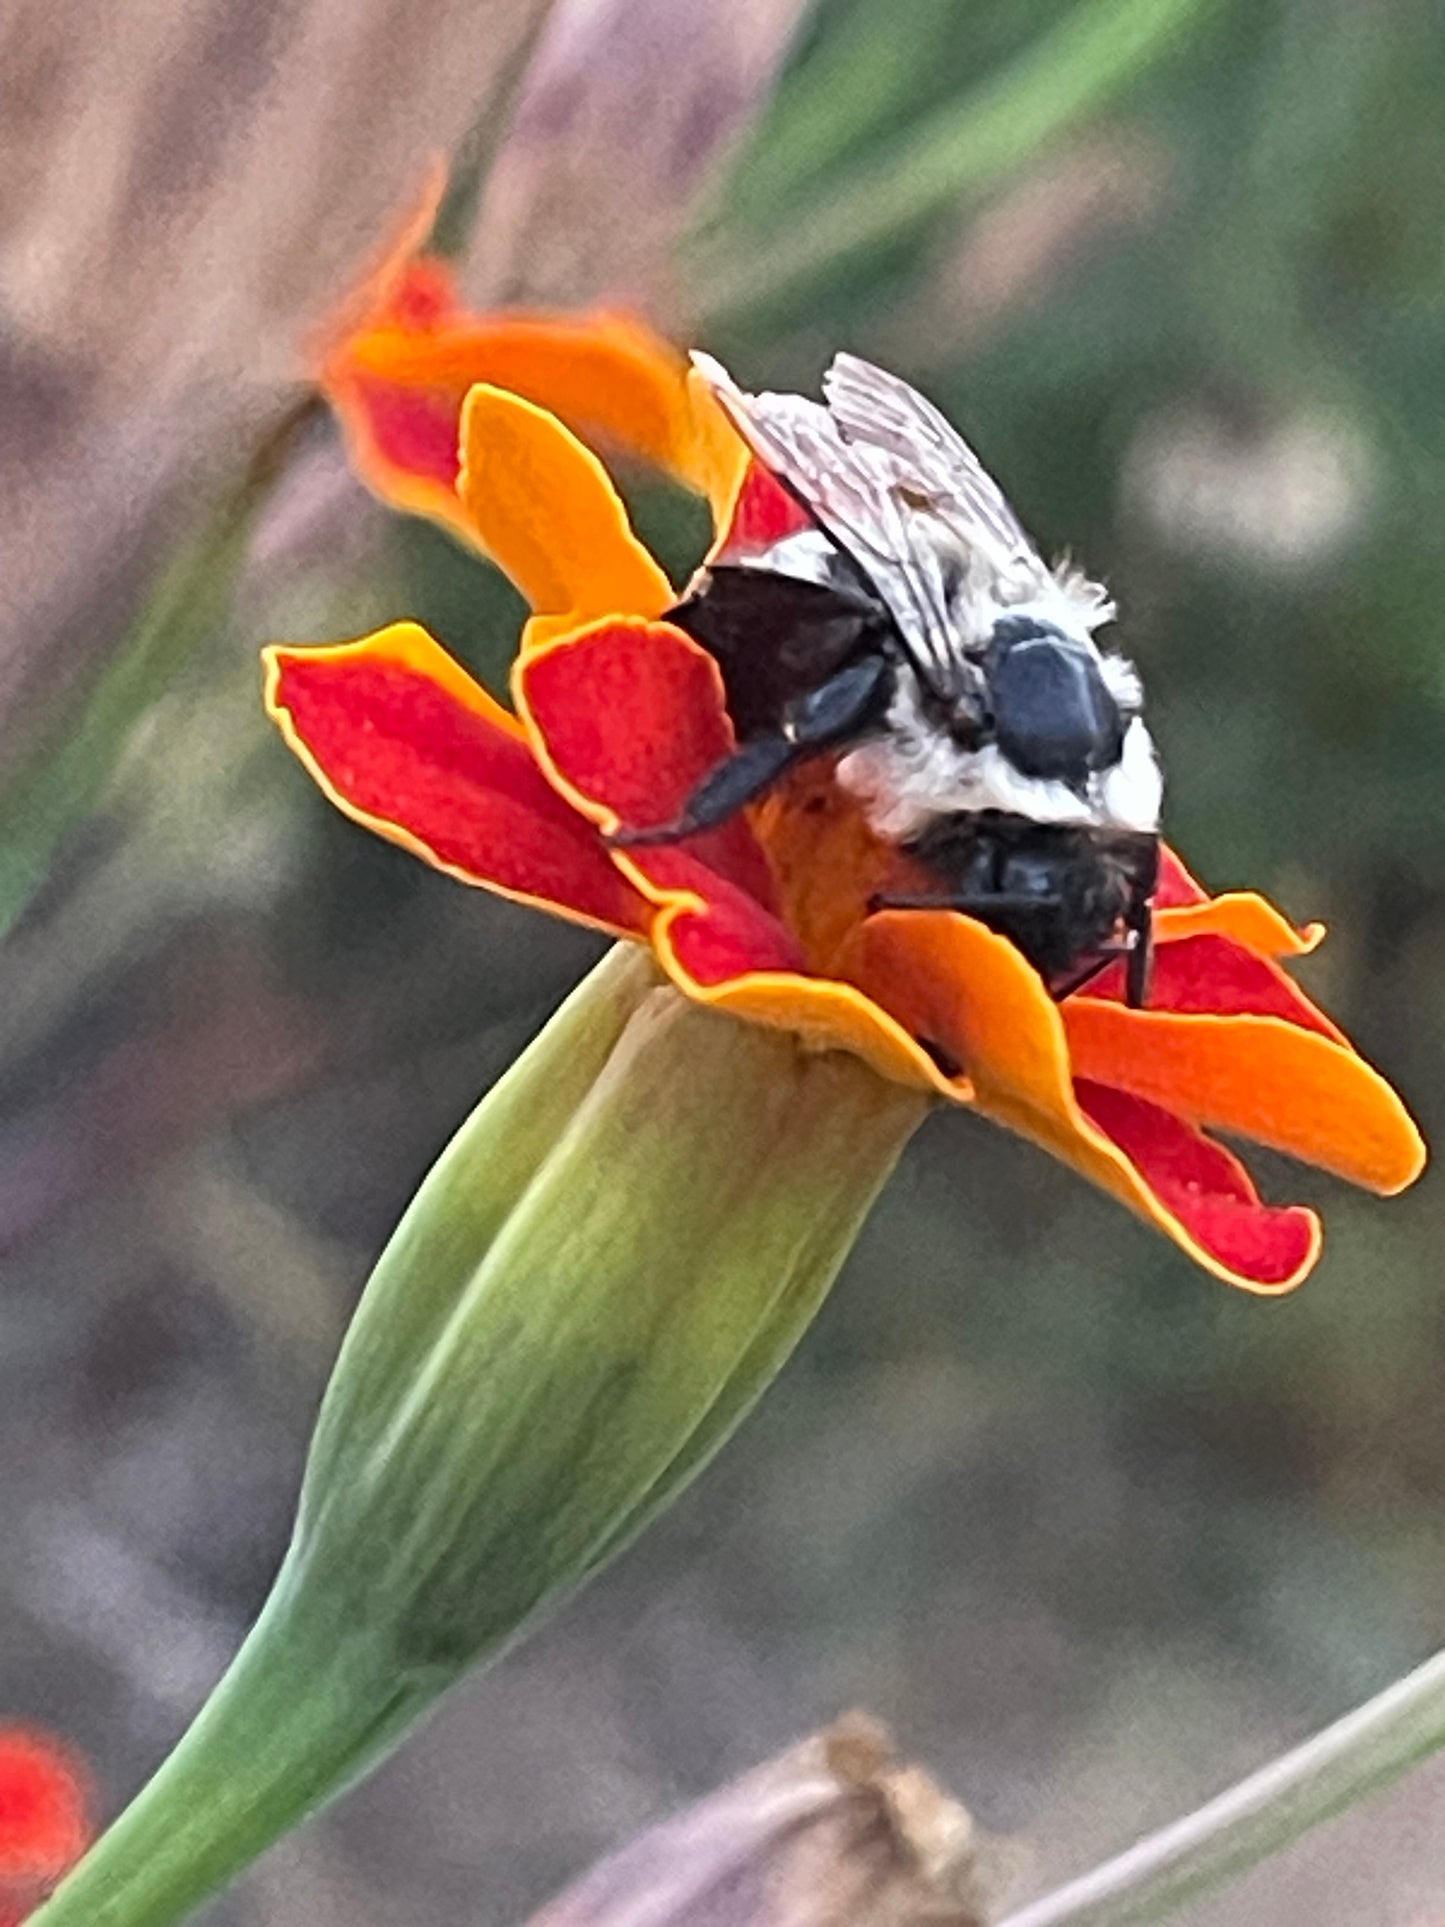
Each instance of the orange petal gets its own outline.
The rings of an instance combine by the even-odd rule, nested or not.
[[[353,644],[267,651],[267,707],[290,745],[331,800],[355,820],[459,879],[623,935],[646,935],[651,921],[650,906],[613,865],[594,827],[567,805],[537,767],[524,730],[429,635],[415,624],[400,623]]]
[[[970,1094],[964,1081],[947,1079],[920,1046],[891,1015],[855,986],[793,971],[749,971],[707,983],[691,968],[684,939],[692,907],[685,899],[664,910],[654,927],[654,947],[671,980],[697,1001],[746,1020],[793,1032],[815,1049],[841,1048],[855,1053],[883,1077],[965,1102]]]
[[[676,472],[699,487],[707,465],[697,446],[700,439],[711,445],[711,417],[695,418],[685,357],[640,321],[626,314],[596,310],[572,315],[514,311],[477,315],[457,313],[439,318],[426,330],[389,325],[356,336],[348,347],[356,370],[401,387],[453,396],[458,416],[465,393],[479,382],[507,389],[558,415],[587,440]]]
[[[1301,927],[1293,925],[1267,900],[1251,892],[1231,892],[1198,903],[1158,908],[1154,921],[1154,936],[1160,944],[1205,934],[1225,937],[1263,956],[1293,958],[1311,953],[1323,940],[1326,928],[1317,922]]]
[[[346,311],[349,331],[332,326],[321,362],[321,384],[345,431],[354,464],[371,487],[399,507],[436,516],[475,541],[447,490],[455,478],[461,410],[468,391],[479,382],[509,391],[555,414],[587,443],[655,465],[709,498],[716,514],[735,492],[748,458],[740,439],[705,386],[694,382],[682,353],[633,316],[600,310],[578,315],[516,312],[469,314],[456,305],[446,264],[428,259],[401,261],[393,250],[367,284],[371,306],[353,300]]]
[[[1419,1175],[1425,1155],[1422,1139],[1400,1099],[1382,1077],[1347,1045],[1273,1016],[1181,1014],[1173,1011],[1135,1010],[1102,1001],[1074,999],[1063,1006],[1063,1020],[1075,1073],[1132,1093],[1193,1122],[1246,1136],[1381,1193],[1399,1192]]]
[[[465,513],[484,546],[542,616],[567,618],[568,627],[610,613],[658,616],[676,599],[666,576],[632,532],[624,506],[601,463],[555,416],[514,394],[483,384],[470,390],[462,414],[463,462],[457,492]]]
[[[707,498],[711,508],[716,539],[713,554],[717,553],[738,521],[749,474],[763,474],[707,382],[696,369],[689,368],[686,379],[686,439],[690,451],[687,461],[674,458],[671,471]]]
[[[1320,1239],[1312,1213],[1262,1206],[1237,1161],[1178,1121],[1113,1092],[1121,1126],[1132,1133],[1130,1149],[1089,1116],[1076,1097],[1062,1016],[1035,972],[1012,944],[969,919],[947,913],[883,912],[863,924],[845,961],[846,974],[915,1037],[926,1039],[968,1069],[967,1092],[980,1110],[1052,1152],[1164,1231],[1213,1274],[1251,1291],[1271,1293],[1293,1288],[1313,1265]]]

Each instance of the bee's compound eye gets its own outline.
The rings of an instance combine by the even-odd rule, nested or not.
[[[1118,706],[1105,684],[1093,651],[1058,632],[1018,633],[1017,629],[1005,637],[998,637],[989,679],[997,744],[1016,768],[1026,775],[1074,781],[1119,762],[1125,729]]]

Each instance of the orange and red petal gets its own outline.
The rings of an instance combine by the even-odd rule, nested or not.
[[[571,808],[537,767],[525,731],[418,625],[401,622],[358,642],[318,648],[275,647],[267,651],[266,705],[289,743],[331,799],[351,817],[456,877],[622,935],[645,936],[651,924],[651,907],[612,862],[593,825]]]
[[[844,1049],[858,1056],[883,1078],[967,1102],[967,1080],[949,1080],[896,1019],[855,986],[784,965],[769,970],[755,966],[737,975],[718,976],[714,965],[724,960],[720,947],[692,946],[688,924],[695,908],[681,902],[662,912],[654,929],[654,949],[671,980],[694,1000],[742,1019],[791,1032],[815,1050]]]
[[[91,1834],[89,1781],[77,1758],[47,1734],[26,1727],[0,1726],[0,1883],[17,1886],[54,1881],[83,1853]]]
[[[540,619],[554,619],[564,632],[613,611],[658,616],[675,600],[667,577],[632,531],[624,506],[602,464],[555,416],[516,395],[483,384],[470,390],[462,412],[462,464],[456,492],[464,514],[488,553],[513,580]],[[534,618],[525,647],[544,638],[540,623]]]
[[[734,738],[717,665],[711,656],[671,624],[622,618],[603,620],[524,652],[514,667],[513,688],[518,712],[532,734],[535,753],[563,796],[609,835],[621,828],[644,829],[676,822],[693,791],[733,751]],[[739,814],[720,827],[671,846],[615,851],[614,858],[662,903],[686,894],[706,895],[710,875],[751,897],[762,910],[775,912],[774,889],[767,862],[746,819]]]
[[[349,363],[333,368],[323,384],[327,398],[342,425],[352,467],[372,491],[393,507],[438,521],[466,543],[478,540],[456,494],[462,395],[420,387],[409,388]]]
[[[1147,1004],[1151,1011],[1191,1014],[1270,1016],[1344,1044],[1343,1034],[1273,960],[1224,937],[1188,934],[1157,945]],[[1068,1000],[1068,1007],[1115,1006],[1123,1000],[1125,982],[1122,964],[1113,964],[1084,990]]]
[[[1155,905],[1154,930],[1156,954],[1149,996],[1150,1009],[1202,1013],[1271,1015],[1345,1043],[1345,1037],[1274,961],[1308,955],[1324,939],[1323,925],[1294,926],[1265,899],[1252,892],[1229,892],[1210,899],[1172,851],[1164,848]],[[1089,983],[1080,1000],[1122,1002],[1125,986],[1124,966],[1117,963]]]
[[[570,315],[522,312],[468,313],[457,302],[444,263],[424,259],[399,266],[393,259],[375,281],[375,304],[345,331],[333,334],[321,362],[321,385],[343,425],[357,469],[377,492],[400,507],[435,515],[476,539],[447,496],[457,477],[460,416],[465,397],[477,383],[503,389],[550,411],[591,445],[657,466],[719,506],[734,496],[747,454],[713,397],[690,379],[686,358],[636,317],[607,311]]]
[[[1064,1019],[1035,972],[1012,944],[971,920],[948,913],[883,912],[863,924],[843,965],[848,977],[914,1036],[929,1043],[938,1055],[968,1070],[954,1093],[1052,1152],[1164,1231],[1216,1276],[1256,1292],[1281,1292],[1300,1282],[1318,1256],[1319,1232],[1312,1213],[1263,1205],[1238,1162],[1199,1134],[1187,1121],[1112,1088],[1100,1099],[1091,1079],[1076,1093]]]
[[[1156,899],[1155,940],[1163,944],[1193,936],[1213,935],[1232,940],[1264,957],[1293,958],[1311,953],[1324,938],[1324,926],[1318,923],[1297,927],[1263,898],[1254,893],[1238,891],[1191,903],[1158,904]]]
[[[1401,1100],[1378,1073],[1338,1037],[1269,1015],[1188,1013],[1165,1009],[1136,1010],[1091,999],[1070,999],[1063,1008],[1063,1023],[1076,1076],[1104,1082],[1196,1124],[1240,1134],[1378,1192],[1399,1192],[1416,1178],[1425,1160],[1422,1141]]]
[[[1209,894],[1187,869],[1175,851],[1166,845],[1161,848],[1159,873],[1154,899],[1156,913],[1165,909],[1179,908],[1208,902]]]
[[[1265,1206],[1239,1159],[1169,1112],[1112,1087],[1078,1079],[1074,1094],[1085,1116],[1133,1166],[1159,1206],[1176,1223],[1186,1227],[1193,1242],[1211,1255],[1213,1269],[1227,1280],[1264,1295],[1287,1291],[1303,1280],[1318,1259],[1323,1231],[1316,1213],[1303,1206]]]

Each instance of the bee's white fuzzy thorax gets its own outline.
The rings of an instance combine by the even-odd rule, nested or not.
[[[837,781],[862,803],[871,828],[896,843],[910,841],[940,817],[963,812],[997,811],[1045,824],[1084,826],[1151,833],[1158,829],[1162,800],[1162,777],[1149,732],[1137,714],[1127,726],[1119,763],[1091,777],[1083,792],[1062,781],[1028,776],[1018,771],[994,743],[970,752],[925,714],[917,681],[911,670],[901,667],[884,732],[847,753],[837,765]],[[1101,657],[1106,683],[1125,709],[1137,705],[1138,681],[1133,669],[1119,657]]]

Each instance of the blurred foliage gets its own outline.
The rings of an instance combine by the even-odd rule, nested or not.
[[[1169,769],[1169,834],[1209,883],[1255,885],[1333,932],[1304,975],[1445,1142],[1445,410],[1445,258],[1436,185],[1445,174],[1445,44],[1433,0],[1278,0],[1185,7],[1114,73],[1088,68],[1149,37],[1148,0],[819,0],[770,108],[702,212],[689,297],[708,345],[749,385],[812,386],[836,346],[874,354],[924,386],[976,443],[1046,547],[1071,547],[1115,587]],[[992,1826],[1029,1830],[1056,1871],[1195,1798],[1442,1641],[1445,1469],[1437,1180],[1386,1207],[1261,1159],[1266,1187],[1327,1208],[1328,1259],[1300,1297],[1272,1305],[1232,1296],[1039,1154],[961,1117],[930,1124],[790,1376],[696,1494],[551,1634],[457,1717],[468,1743],[394,1768],[387,1797],[462,1802],[445,1856],[397,1848],[387,1877],[430,1882],[435,1922],[505,1919],[683,1790],[700,1791],[854,1699],[875,1707]],[[160,1584],[180,1625],[240,1627],[280,1547],[301,1441],[349,1296],[418,1177],[456,1122],[596,951],[594,941],[433,876],[332,813],[260,720],[253,652],[269,636],[329,638],[415,614],[501,690],[519,607],[508,587],[432,529],[388,519],[337,478],[333,448],[306,446],[316,511],[258,549],[234,609],[154,709],[93,824],[9,944],[0,1032],[1,1442],[22,1472],[0,1495],[0,1531],[22,1554],[7,1575],[6,1694],[89,1743],[118,1791],[178,1726],[214,1650],[168,1674],[138,1631]],[[968,143],[973,108],[991,116],[988,153],[852,245],[830,214],[945,126]],[[696,505],[641,483],[631,490],[642,529],[683,576],[704,540]],[[1251,1916],[1285,1924],[1353,1919],[1298,1875]],[[380,1795],[331,1837],[366,1866]],[[258,1885],[249,1918],[300,1922],[302,1902]],[[105,1639],[82,1604],[87,1584],[118,1603]],[[750,279],[715,291],[706,263],[746,264]],[[807,276],[758,283],[795,246]]]

